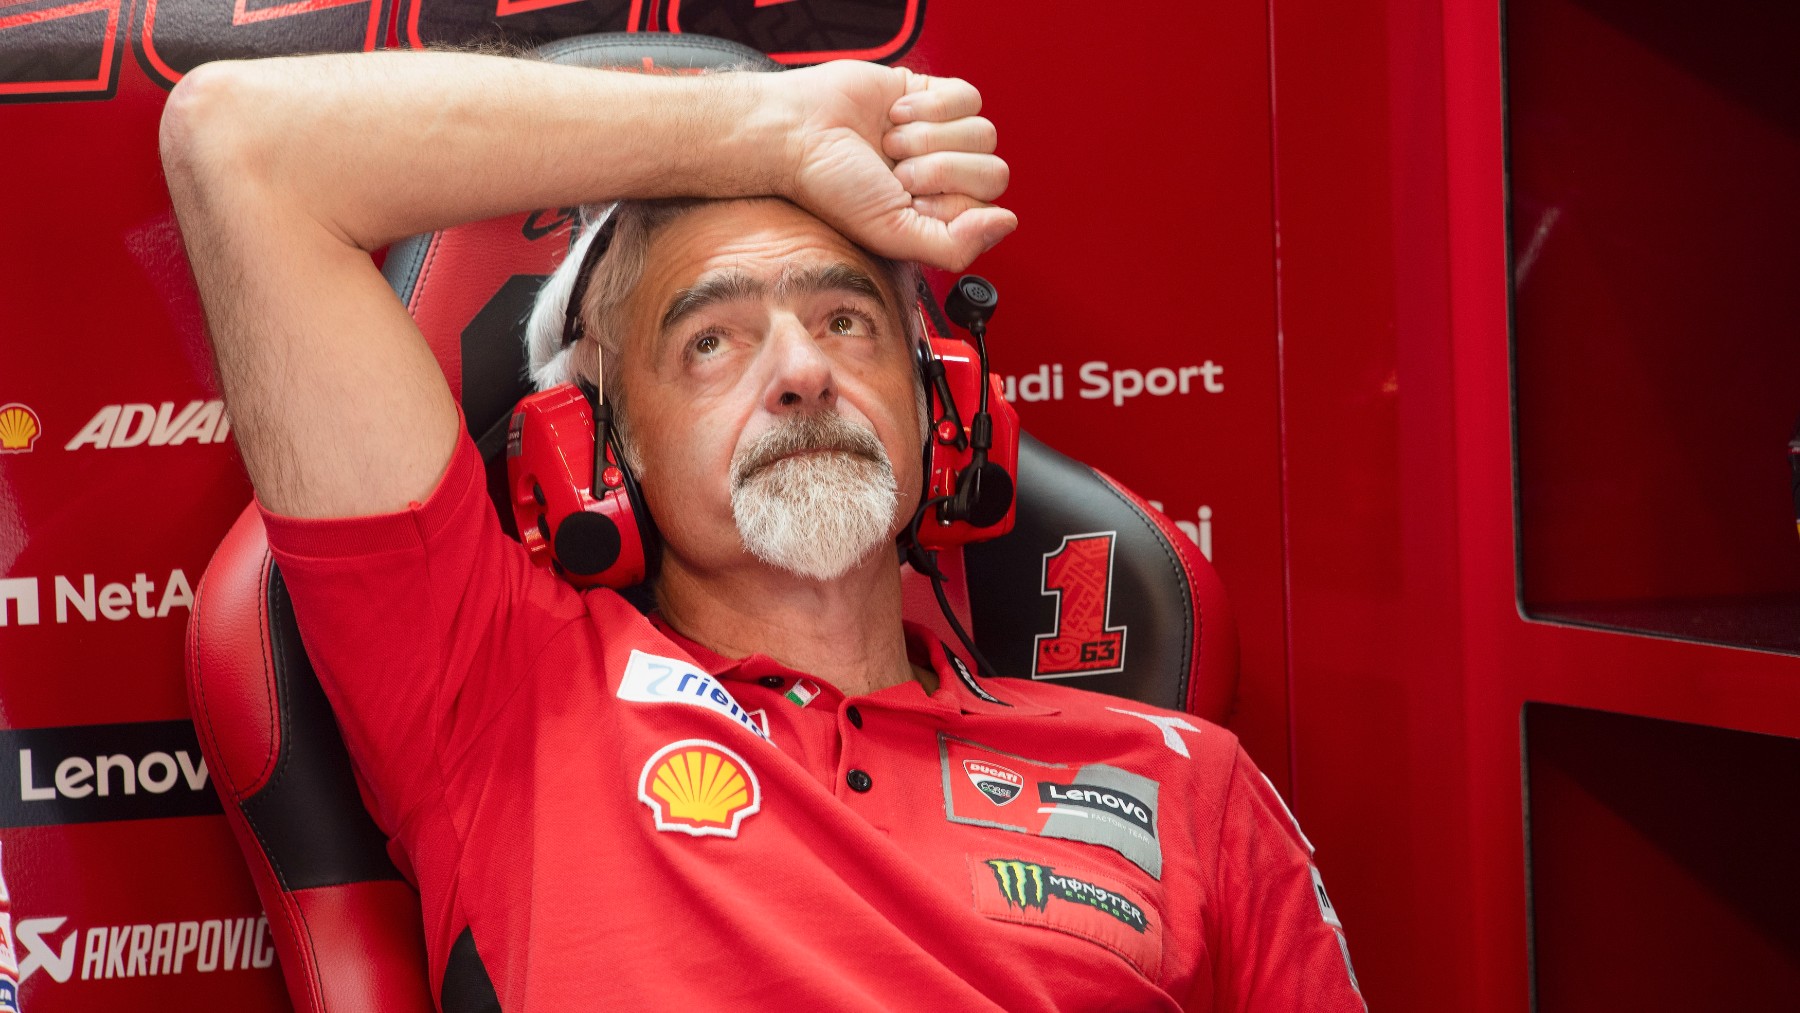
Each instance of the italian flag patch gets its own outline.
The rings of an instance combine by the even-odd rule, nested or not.
[[[819,695],[819,687],[814,683],[805,679],[799,679],[785,694],[786,698],[797,706],[804,707]]]

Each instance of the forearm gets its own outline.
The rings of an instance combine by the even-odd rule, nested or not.
[[[258,494],[271,510],[298,516],[340,516],[397,510],[428,493],[452,454],[456,408],[427,344],[365,253],[402,237],[514,212],[631,197],[785,196],[875,253],[959,269],[1013,228],[1012,213],[986,204],[1003,191],[1007,172],[971,85],[864,63],[841,62],[785,73],[670,77],[599,71],[469,54],[391,52],[208,64],[182,79],[166,107],[160,134],[165,174],[201,297],[237,439]]]
[[[243,192],[262,204],[274,201],[311,218],[346,243],[368,250],[414,233],[521,210],[581,204],[612,198],[674,195],[729,196],[784,192],[791,174],[787,127],[753,74],[680,77],[607,72],[474,54],[389,52],[212,63],[187,76],[171,97],[162,128],[165,165],[184,217]]]

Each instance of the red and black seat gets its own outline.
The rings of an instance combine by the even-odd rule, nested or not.
[[[270,920],[290,994],[300,1011],[497,1010],[497,998],[466,931],[439,981],[429,981],[418,901],[398,856],[369,815],[328,703],[307,658],[280,573],[270,557],[259,515],[252,506],[233,527],[207,570],[189,630],[188,689],[201,745]],[[1010,535],[945,557],[952,598],[985,655],[1004,673],[1071,679],[1077,685],[1223,722],[1236,687],[1236,635],[1219,581],[1208,563],[1173,524],[1116,482],[1026,436],[1020,451],[1017,524]],[[478,223],[408,240],[389,251],[385,272],[437,353],[488,467],[498,518],[509,531],[513,523],[504,495],[504,429],[513,404],[524,394],[521,328],[534,291],[568,249],[572,214],[553,210]],[[639,35],[578,37],[544,46],[540,55],[559,62],[668,72],[768,61],[742,46],[702,37]],[[1098,555],[1105,549],[1106,576],[1062,579],[1052,566],[1072,552]],[[935,601],[921,579],[909,584],[907,616],[944,631]],[[1071,620],[1099,632],[1092,654],[1069,653]]]

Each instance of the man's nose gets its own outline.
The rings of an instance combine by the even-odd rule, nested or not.
[[[834,407],[836,393],[831,361],[823,348],[797,319],[788,317],[775,321],[766,353],[774,358],[765,406],[770,412],[779,414],[817,411]]]

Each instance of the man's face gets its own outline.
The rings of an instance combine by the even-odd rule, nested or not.
[[[912,352],[899,315],[902,304],[874,264],[855,246],[817,219],[784,201],[725,201],[689,212],[659,232],[650,248],[643,277],[626,306],[627,339],[620,359],[626,406],[642,467],[646,498],[671,553],[700,572],[750,564],[740,529],[771,496],[778,501],[796,486],[816,491],[810,506],[801,501],[804,524],[848,513],[823,489],[840,488],[875,496],[866,512],[881,544],[891,540],[916,503],[920,486],[920,433]],[[818,451],[812,447],[853,443],[858,431],[880,447],[893,470],[898,496],[864,489],[871,474],[887,470],[869,459],[875,449]]]

